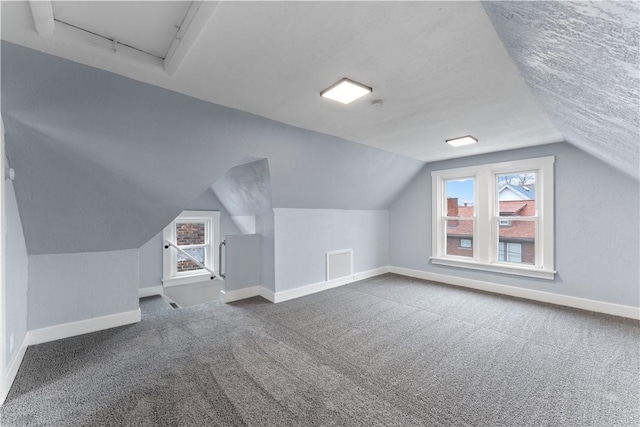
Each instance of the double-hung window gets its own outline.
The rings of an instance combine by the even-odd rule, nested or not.
[[[220,239],[220,228],[219,223],[220,213],[216,211],[184,211],[163,230],[163,281],[164,286],[171,286],[199,282],[211,279],[211,273],[192,260],[194,259],[209,269],[214,270],[214,262],[217,258],[218,246]],[[170,242],[177,246],[180,250],[170,245],[166,245],[165,242]]]
[[[554,157],[538,158],[453,169],[432,172],[432,263],[437,264],[542,278],[552,280],[555,274],[554,257],[554,176],[553,171]]]

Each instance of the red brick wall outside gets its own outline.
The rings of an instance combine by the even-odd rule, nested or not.
[[[535,263],[535,243],[533,242],[521,242],[522,246],[522,261],[520,262],[534,265]]]
[[[205,223],[177,223],[176,226],[176,238],[178,246],[182,246],[198,244],[205,244]]]
[[[521,263],[535,265],[535,221],[518,220],[518,216],[535,216],[535,200],[519,200],[517,201],[500,201],[500,212],[510,212],[511,216],[501,215],[501,219],[510,220],[510,225],[499,227],[500,242],[521,244]],[[467,257],[473,257],[473,248],[460,247],[460,239],[472,240],[473,234],[473,220],[462,220],[449,220],[446,225],[447,241],[446,254]],[[457,198],[447,198],[447,216],[457,216],[465,218],[473,216],[474,207],[465,205],[459,206]]]
[[[200,267],[191,260],[187,259],[188,260],[179,260],[177,263],[177,271],[180,272],[190,271],[201,270],[201,267]]]
[[[447,245],[446,254],[451,255],[470,257],[473,257],[473,248],[464,248],[460,247],[460,243],[461,237],[447,237]],[[472,239],[467,239],[472,241],[472,247],[473,243]]]
[[[205,223],[176,223],[176,235],[177,245],[181,246],[203,244],[205,243]],[[177,269],[178,272],[201,270],[201,268],[190,259],[179,259],[185,257],[178,254]]]

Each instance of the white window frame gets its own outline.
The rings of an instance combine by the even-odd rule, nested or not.
[[[554,253],[554,156],[512,161],[437,171],[432,171],[432,253],[431,260],[432,264],[443,265],[552,280],[555,278]],[[526,219],[536,221],[535,248],[536,265],[522,265],[498,260],[499,218],[497,183],[497,175],[524,173],[522,172],[536,172],[536,217]],[[460,219],[473,220],[473,257],[462,257],[446,254],[446,220],[455,218],[447,218],[447,211],[445,183],[447,180],[474,178],[474,217]]]
[[[217,272],[215,268],[215,261],[218,257],[220,238],[220,211],[183,211],[180,215],[173,220],[163,231],[163,285],[167,287],[195,283],[210,280],[211,276],[211,272],[204,270],[198,270],[191,272],[177,272],[177,252],[175,248],[171,247],[164,249],[164,242],[167,240],[176,244],[176,223],[183,223],[196,222],[205,224],[205,266]]]

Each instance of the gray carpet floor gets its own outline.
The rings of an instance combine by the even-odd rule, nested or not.
[[[478,426],[638,426],[640,422],[640,322],[495,295],[391,275],[385,275],[276,305],[257,298],[226,305],[215,302],[175,310],[158,296],[141,300],[143,320],[137,324],[30,347],[11,392],[0,412],[2,426],[119,426],[419,426],[473,425]]]

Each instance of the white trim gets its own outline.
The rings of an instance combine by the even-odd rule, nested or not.
[[[135,310],[98,317],[46,327],[29,331],[29,345],[33,345],[84,334],[126,325],[139,322],[141,319],[141,312],[139,308]]]
[[[22,341],[18,350],[9,365],[6,373],[3,379],[3,388],[0,393],[0,406],[3,404],[7,397],[12,386],[25,355],[28,346],[29,340],[29,332],[27,331],[23,337]]]
[[[185,276],[171,278],[162,280],[163,287],[168,287],[179,286],[197,283],[202,282],[207,282],[211,281],[212,274],[208,272],[205,274],[200,274]]]
[[[452,285],[506,295],[564,306],[570,307],[617,316],[640,320],[640,307],[627,306],[570,296],[535,290],[470,279],[446,275],[435,273],[392,266],[389,271],[395,274],[448,284]]]
[[[203,31],[210,19],[214,14],[218,6],[219,2],[209,1],[194,1],[186,15],[177,35],[176,36],[165,57],[163,66],[169,76],[173,76],[181,66],[191,49]]]
[[[176,271],[175,254],[175,249],[170,246],[165,249],[165,241],[176,243],[175,223],[201,222],[205,224],[205,255],[204,265],[215,271],[215,262],[218,258],[219,244],[221,239],[220,232],[220,211],[203,211],[185,210],[163,229],[163,277],[162,282],[165,287],[195,283],[210,280],[212,273],[207,271],[203,272],[202,271],[190,274],[186,272],[179,273]]]
[[[385,266],[374,269],[357,273],[344,277],[329,281],[325,281],[275,293],[261,286],[256,286],[230,291],[221,291],[221,300],[226,303],[257,296],[261,296],[271,302],[278,303],[305,296],[351,283],[384,274],[389,272],[389,267]]]
[[[138,299],[143,298],[151,296],[160,295],[164,295],[163,288],[163,286],[152,286],[154,287],[149,287],[139,288],[138,293]]]
[[[34,23],[36,31],[40,36],[46,36],[54,33],[54,18],[52,5],[51,1],[38,0],[38,1],[31,0],[29,2]]]
[[[45,36],[46,39],[53,40],[79,48],[87,51],[92,55],[100,55],[111,60],[131,65],[161,75],[167,75],[163,68],[163,60],[155,56],[113,41],[109,39],[69,25],[59,21],[54,21],[54,32]]]
[[[275,293],[270,290],[263,287],[260,287],[260,291],[259,295],[265,299],[273,303],[275,302]]]
[[[350,254],[350,269],[348,275],[342,276],[339,278],[348,277],[349,275],[353,275],[353,249],[345,249],[341,250],[330,251],[326,252],[326,258],[325,262],[326,268],[326,275],[325,277],[327,281],[330,277],[330,264],[329,259],[330,261],[331,256],[345,254]]]
[[[126,63],[172,77],[182,64],[193,46],[214,14],[219,2],[209,1],[194,1],[190,7],[183,21],[177,34],[164,59],[148,53],[134,49],[103,36],[97,35],[83,29],[74,27],[55,20],[51,0],[32,0],[29,2],[36,31],[40,36],[90,50],[90,54],[98,54],[107,58]]]
[[[554,156],[543,157],[480,165],[431,172],[432,186],[432,263],[458,267],[553,280],[555,276],[554,253]],[[525,171],[536,172],[536,216],[508,219],[534,220],[536,224],[535,241],[535,266],[498,262],[498,245],[496,239],[499,234],[498,222],[501,218],[496,210],[499,202],[496,190],[496,175],[522,172]],[[445,184],[446,180],[474,178],[474,216],[469,218],[448,217]],[[447,255],[447,232],[445,223],[447,219],[473,221],[473,258]]]
[[[257,296],[261,295],[260,294],[260,286],[253,286],[231,291],[220,290],[221,300],[224,303],[228,303]]]
[[[387,273],[389,271],[389,267],[385,266],[374,269],[327,281],[320,282],[288,290],[277,292],[274,295],[273,302],[278,303],[301,297],[319,292],[341,286],[357,281]]]
[[[0,136],[0,402],[6,399],[5,387],[8,391],[5,380],[6,367],[8,362],[6,357],[7,333],[6,316],[7,318],[6,301],[6,222],[5,189],[5,164],[4,127],[1,112],[0,115],[0,125],[1,129]]]
[[[516,275],[550,280],[554,280],[556,271],[554,270],[549,271],[534,267],[528,267],[525,265],[514,264],[514,265],[492,263],[488,264],[482,264],[475,262],[457,258],[456,259],[446,258],[430,257],[432,264],[449,266],[461,268]]]

